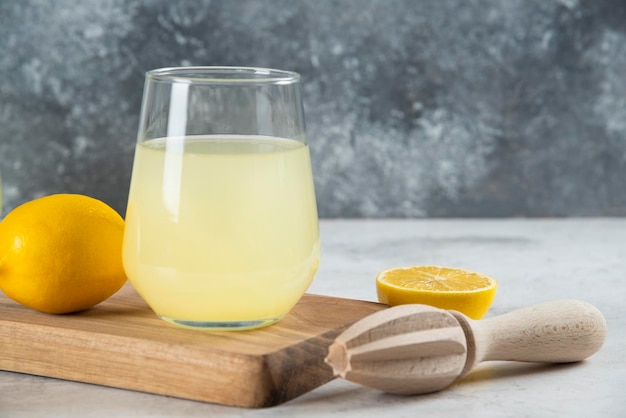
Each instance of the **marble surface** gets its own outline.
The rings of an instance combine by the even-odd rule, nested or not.
[[[65,417],[272,417],[308,417],[329,416],[361,418],[383,416],[406,417],[426,416],[501,417],[625,417],[626,411],[623,388],[626,383],[626,311],[623,300],[626,288],[626,219],[615,218],[588,219],[428,220],[326,220],[321,222],[323,257],[321,268],[309,292],[375,301],[374,278],[377,272],[387,267],[423,264],[440,264],[476,270],[498,279],[499,290],[489,316],[500,314],[528,305],[563,298],[574,298],[587,301],[598,307],[606,317],[609,331],[605,346],[597,353],[582,363],[563,365],[545,365],[499,362],[484,363],[467,376],[442,392],[416,397],[401,397],[385,394],[341,380],[336,380],[285,404],[270,409],[252,410],[221,406],[98,386],[5,372],[0,372],[0,416],[6,418]]]
[[[54,0],[5,0],[0,2],[0,163],[5,186],[5,211],[33,197],[60,192],[79,192],[101,198],[124,214],[145,71],[156,67],[188,65],[240,65],[277,67],[301,72],[320,214],[324,217],[553,216],[626,216],[626,93],[626,2],[619,0],[471,0],[353,0],[331,1],[287,0],[178,0]]]

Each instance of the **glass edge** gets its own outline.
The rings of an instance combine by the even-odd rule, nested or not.
[[[165,82],[221,84],[297,84],[301,79],[300,74],[293,71],[259,67],[235,66],[184,66],[182,67],[163,67],[150,70],[145,73],[146,80]],[[241,78],[228,78],[210,77],[212,71],[232,72],[233,74],[241,73],[245,76]],[[244,73],[266,75],[268,77],[246,78]],[[190,77],[182,75],[177,75],[177,73],[188,73],[197,72],[199,77]],[[202,77],[203,72],[207,73],[207,77]]]

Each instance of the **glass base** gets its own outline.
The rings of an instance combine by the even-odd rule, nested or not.
[[[261,328],[275,323],[280,320],[283,316],[271,318],[266,318],[257,320],[241,321],[207,321],[185,320],[179,319],[157,314],[162,319],[172,324],[185,328],[190,329],[210,331],[241,331]]]

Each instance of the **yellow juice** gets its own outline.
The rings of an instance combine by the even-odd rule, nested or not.
[[[139,144],[136,149],[126,220],[123,257],[125,269],[130,281],[155,312],[166,319],[195,322],[255,321],[281,317],[291,309],[309,286],[318,267],[320,247],[316,205],[308,146],[293,140],[255,136],[193,136],[182,138],[155,139]]]

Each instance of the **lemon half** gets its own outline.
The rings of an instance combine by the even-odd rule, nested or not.
[[[376,278],[376,284],[378,300],[382,303],[392,306],[404,304],[424,304],[443,309],[458,311],[473,319],[481,319],[487,313],[496,295],[497,281],[483,274],[457,268],[434,266],[415,266],[411,267],[387,269],[379,273]]]

